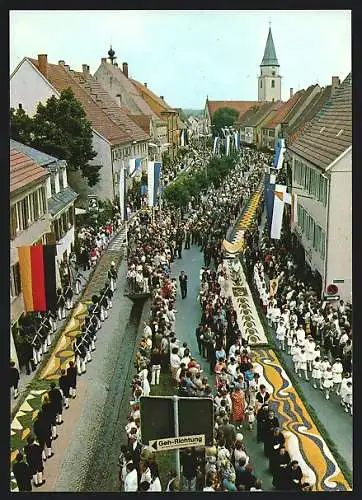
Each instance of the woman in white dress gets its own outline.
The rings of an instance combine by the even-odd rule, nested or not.
[[[290,327],[291,328],[287,328],[286,334],[287,344],[287,353],[290,354],[291,354],[291,348],[293,344],[293,337],[297,338],[296,337],[294,328]]]
[[[143,396],[149,396],[150,392],[150,386],[147,376],[148,378],[148,370],[145,368],[144,368],[138,374],[141,380],[141,383],[143,391]]]
[[[307,372],[307,354],[304,348],[301,348],[299,355],[298,372],[299,377],[302,377],[302,373],[300,372],[304,372],[304,376],[306,381],[308,381],[309,380]]]
[[[294,368],[296,373],[298,374],[299,372],[299,357],[301,350],[301,349],[297,342],[297,338],[295,336],[293,339],[293,344],[291,348],[292,360],[294,364]]]
[[[313,386],[316,390],[317,388],[317,384],[319,384],[319,389],[323,389],[322,383],[322,379],[321,364],[320,357],[316,357],[313,361],[312,366],[312,374]]]
[[[333,375],[331,366],[328,366],[326,370],[323,374],[323,386],[325,390],[325,396],[327,400],[328,400],[330,396],[330,390],[333,386]]]
[[[340,395],[341,386],[342,380],[343,366],[341,362],[340,358],[336,358],[335,361],[332,366],[333,379],[334,391],[336,395]]]
[[[309,371],[312,371],[312,365],[314,358],[315,347],[316,345],[314,340],[312,336],[309,336],[306,341],[305,345],[305,349],[307,358],[307,367]]]

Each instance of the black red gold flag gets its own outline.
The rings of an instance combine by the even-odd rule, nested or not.
[[[27,312],[35,311],[40,312],[56,308],[56,274],[55,267],[56,245],[35,245],[30,246],[18,247],[20,274],[25,310]]]

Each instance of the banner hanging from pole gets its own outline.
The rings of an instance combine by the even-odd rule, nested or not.
[[[281,234],[282,222],[283,218],[284,206],[285,201],[284,198],[286,191],[286,185],[276,184],[274,194],[274,201],[272,219],[271,225],[270,236],[271,239],[280,239]]]
[[[56,245],[35,245],[29,246],[18,247],[20,275],[25,311],[28,312],[43,312],[49,310],[55,310],[57,301],[56,288],[56,270],[55,266],[56,250]]]
[[[122,163],[120,170],[119,181],[119,194],[120,206],[121,220],[123,221],[127,218],[126,201],[126,190],[127,186],[126,185],[127,173],[123,160]]]

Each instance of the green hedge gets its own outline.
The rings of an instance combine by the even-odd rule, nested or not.
[[[232,155],[219,158],[212,158],[208,165],[196,171],[185,172],[179,175],[176,181],[175,181],[164,190],[163,197],[169,204],[179,208],[186,206],[188,204],[192,197],[198,197],[202,192],[206,190],[209,185],[213,184],[216,188],[219,187],[222,181],[235,165],[237,157],[236,155]]]

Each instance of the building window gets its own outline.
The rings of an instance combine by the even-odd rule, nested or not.
[[[63,170],[61,169],[59,169],[59,186],[60,190],[63,190],[64,189],[63,178]]]
[[[271,87],[274,88],[275,86],[275,80],[271,80]]]
[[[262,80],[260,80],[260,88],[262,88]]]
[[[272,76],[275,76],[275,71],[273,69],[272,74]]]
[[[16,265],[11,266],[10,275],[10,292],[12,297],[15,298],[19,296],[21,292],[20,268],[19,263],[14,264]]]
[[[10,239],[12,240],[16,237],[17,227],[17,214],[16,205],[12,205],[10,209]]]

